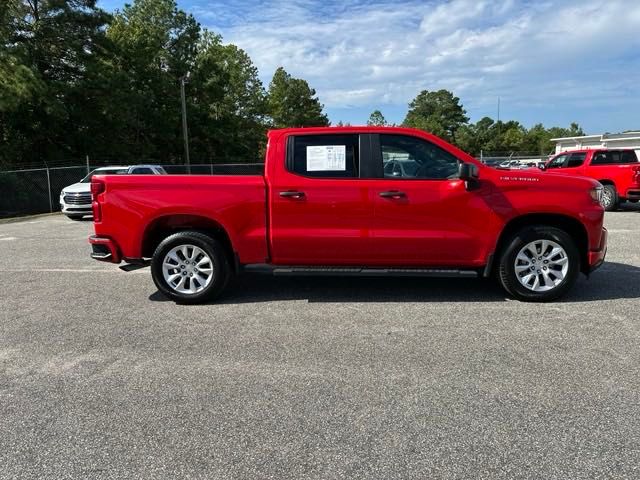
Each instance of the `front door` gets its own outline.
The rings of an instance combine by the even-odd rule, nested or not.
[[[486,194],[486,186],[470,192],[458,177],[460,161],[455,155],[428,140],[408,135],[380,134],[379,139],[379,158],[383,165],[381,170],[383,177],[373,183],[371,193],[374,206],[374,217],[372,231],[372,248],[376,253],[377,263],[392,266],[427,266],[482,265],[487,259],[483,257],[486,247],[483,232],[493,215],[482,196]]]

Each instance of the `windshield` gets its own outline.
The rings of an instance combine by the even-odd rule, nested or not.
[[[81,183],[90,183],[93,176],[96,175],[118,175],[127,173],[127,168],[104,168],[102,169],[96,169],[91,172],[79,182]]]

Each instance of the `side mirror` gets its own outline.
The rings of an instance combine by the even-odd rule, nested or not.
[[[538,168],[542,171],[546,170],[547,169],[546,164],[541,162],[541,163],[538,164]]]
[[[471,190],[477,188],[479,185],[479,170],[477,166],[471,163],[461,163],[459,167],[459,178],[465,181],[467,190]]]

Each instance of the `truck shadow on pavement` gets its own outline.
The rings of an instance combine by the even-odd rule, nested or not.
[[[305,300],[312,303],[359,302],[505,302],[511,300],[494,279],[453,279],[393,277],[274,277],[256,274],[244,274],[231,282],[226,293],[214,303],[219,304],[237,304],[292,300]],[[559,301],[569,303],[631,298],[640,298],[640,268],[631,265],[611,262],[607,262],[588,279],[582,275],[572,290]],[[170,301],[159,292],[155,292],[148,298],[153,301]]]

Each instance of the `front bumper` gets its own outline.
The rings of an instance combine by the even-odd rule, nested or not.
[[[117,263],[121,263],[121,256],[118,247],[114,241],[108,238],[91,235],[89,238],[89,242],[92,247],[91,257],[96,260]]]
[[[588,263],[589,261],[588,271],[589,273],[594,271],[600,267],[604,262],[606,255],[607,251],[608,233],[607,229],[603,227],[599,249],[588,253]]]
[[[67,204],[61,201],[60,204],[61,212],[65,214],[81,214],[88,215],[92,214],[92,204],[80,205],[73,205]]]

